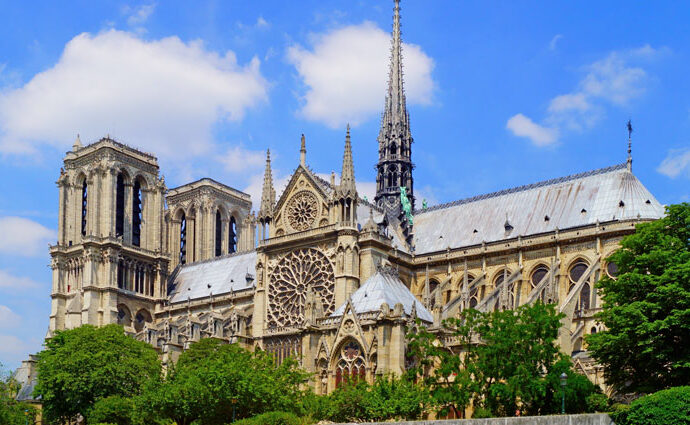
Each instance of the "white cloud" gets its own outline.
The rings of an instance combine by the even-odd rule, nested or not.
[[[603,116],[607,106],[625,106],[645,92],[648,77],[647,72],[636,63],[642,60],[649,60],[667,51],[666,48],[655,49],[648,45],[635,49],[610,52],[607,56],[584,67],[585,74],[574,91],[554,97],[549,103],[546,116],[540,125],[520,113],[510,118],[506,126],[515,136],[529,138],[536,146],[544,146],[556,142],[559,135],[567,131],[582,131],[593,127]],[[552,45],[558,40],[555,36]],[[550,130],[546,134],[543,130]]]
[[[242,119],[246,110],[267,99],[267,83],[260,74],[259,60],[254,57],[248,65],[240,66],[233,52],[229,50],[223,54],[207,50],[199,40],[186,43],[175,36],[147,42],[128,32],[112,30],[95,35],[84,33],[68,42],[58,62],[51,68],[36,75],[22,87],[0,93],[0,153],[33,154],[40,146],[48,145],[61,149],[69,148],[76,134],[80,132],[84,141],[96,140],[108,133],[125,142],[157,153],[161,158],[184,159],[208,152],[211,147],[213,126],[220,121]]]
[[[348,122],[355,125],[377,116],[383,108],[387,83],[390,48],[390,35],[370,22],[365,22],[359,25],[348,26],[323,34],[315,35],[312,49],[308,50],[299,45],[288,48],[288,60],[295,66],[306,89],[302,97],[303,105],[298,113],[309,120],[322,122],[333,128],[343,127]],[[434,65],[433,60],[423,52],[419,46],[403,43],[406,97],[410,104],[431,104],[434,82],[431,75]]]
[[[262,168],[265,164],[265,153],[262,151],[255,151],[246,149],[240,146],[235,146],[230,148],[223,154],[219,157],[219,161],[224,165],[225,170],[231,173],[242,173]]]
[[[549,44],[549,49],[553,51],[554,50],[558,47],[557,46],[558,41],[564,36],[561,34],[556,34],[551,40]]]
[[[0,246],[0,252],[9,255],[32,256],[46,256],[49,242],[55,243],[57,236],[56,232],[34,221],[22,217],[6,216],[0,218],[0,235],[3,235],[3,240]]]
[[[33,289],[40,288],[41,285],[37,282],[27,277],[16,276],[4,270],[0,270],[0,290],[6,290],[17,291]]]
[[[671,178],[675,178],[684,173],[690,176],[690,148],[671,150],[667,156],[657,168],[658,172]]]
[[[266,28],[270,27],[270,24],[261,16],[260,15],[257,19],[255,26],[258,28]]]
[[[13,328],[18,325],[21,319],[18,315],[13,312],[9,307],[0,304],[0,328],[6,328],[4,329]]]
[[[15,336],[11,335],[0,335],[0,354],[10,355],[19,355],[28,353],[29,347],[26,343]],[[11,359],[14,360],[20,360],[12,356]]]
[[[544,127],[535,123],[529,118],[519,113],[510,118],[505,126],[516,136],[529,138],[536,146],[546,146],[553,143],[557,140],[558,134],[556,130]]]
[[[155,10],[156,3],[141,5],[137,7],[133,7],[125,6],[123,9],[124,14],[128,16],[127,20],[127,24],[131,26],[136,26],[141,25],[146,22]]]

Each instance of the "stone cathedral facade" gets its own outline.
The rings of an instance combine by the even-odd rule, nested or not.
[[[464,309],[509,309],[541,300],[556,304],[565,315],[560,334],[560,348],[573,357],[579,370],[598,383],[601,375],[589,356],[582,337],[601,329],[593,317],[601,305],[594,284],[605,273],[615,277],[615,266],[605,261],[624,235],[631,233],[638,222],[661,218],[664,209],[632,173],[631,162],[439,205],[415,209],[412,154],[413,142],[403,85],[399,2],[395,1],[389,81],[378,138],[377,191],[372,203],[357,193],[349,128],[345,136],[341,175],[323,181],[307,164],[305,138],[301,139],[300,162],[281,195],[276,195],[268,152],[259,210],[253,213],[251,196],[208,177],[170,190],[161,176],[156,157],[116,142],[108,137],[84,147],[78,139],[66,156],[57,183],[59,191],[59,227],[57,243],[51,248],[53,279],[49,333],[86,324],[122,324],[128,333],[155,346],[165,361],[174,361],[189,344],[206,336],[272,352],[278,361],[294,355],[305,369],[314,373],[313,386],[318,393],[328,393],[347,377],[371,380],[377,375],[405,371],[405,327],[417,317],[432,329]],[[413,210],[405,214],[400,190],[404,188]]]

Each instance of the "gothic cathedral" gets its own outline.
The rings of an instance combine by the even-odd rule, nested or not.
[[[405,371],[405,325],[418,318],[431,328],[468,307],[480,310],[508,309],[540,300],[556,304],[565,317],[559,338],[561,350],[571,356],[581,372],[600,384],[601,374],[588,353],[582,337],[601,328],[593,318],[601,303],[593,285],[605,273],[615,278],[617,268],[605,260],[637,223],[662,217],[664,209],[632,172],[631,162],[429,207],[415,208],[411,132],[403,82],[399,0],[395,0],[389,79],[379,134],[376,195],[372,203],[357,193],[349,128],[345,136],[341,175],[325,181],[307,166],[305,138],[301,140],[300,161],[285,190],[277,197],[268,152],[259,211],[253,213],[250,195],[206,177],[170,190],[161,176],[156,157],[107,138],[84,147],[78,139],[66,157],[57,183],[59,190],[58,242],[50,248],[53,276],[49,333],[86,324],[100,325],[120,323],[127,333],[156,347],[165,362],[173,361],[193,342],[206,336],[272,352],[278,362],[293,355],[314,375],[312,384],[317,393],[328,393],[349,377],[371,380],[378,375]]]

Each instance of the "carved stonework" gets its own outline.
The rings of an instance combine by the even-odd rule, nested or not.
[[[293,251],[284,256],[271,270],[268,295],[268,327],[301,326],[304,320],[304,312],[306,296],[309,288],[323,299],[324,315],[330,315],[335,310],[334,287],[335,282],[333,266],[326,256],[321,252],[315,249],[308,248]]]
[[[301,191],[291,198],[287,206],[287,220],[290,227],[296,231],[302,231],[311,228],[317,218],[318,212],[318,202],[315,195],[308,191]]]

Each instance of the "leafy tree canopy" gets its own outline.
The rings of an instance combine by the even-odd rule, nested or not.
[[[300,388],[309,376],[298,367],[295,359],[287,358],[278,367],[270,355],[260,350],[250,352],[235,344],[227,344],[217,339],[203,339],[191,345],[180,357],[176,365],[170,368],[167,376],[162,383],[152,382],[138,401],[138,410],[144,414],[150,423],[161,418],[173,419],[179,425],[186,425],[196,420],[203,424],[224,424],[231,421],[234,406],[236,419],[245,418],[269,411],[280,411],[293,412],[300,409],[300,400],[305,392]]]
[[[2,363],[0,363],[0,424],[13,425],[24,425],[27,420],[31,423],[35,420],[37,413],[35,408],[27,403],[17,402],[15,399],[20,388],[19,384],[12,377],[9,373],[4,370]]]
[[[594,358],[605,367],[606,381],[619,391],[647,393],[674,386],[684,385],[690,382],[690,203],[667,206],[666,216],[654,222],[639,224],[636,233],[625,237],[621,242],[621,248],[609,257],[608,261],[618,265],[618,276],[614,279],[605,277],[598,283],[603,300],[603,309],[598,318],[605,326],[607,330],[586,337]]]
[[[160,377],[161,366],[156,352],[150,345],[127,336],[120,325],[110,325],[98,328],[90,325],[85,325],[75,329],[56,332],[54,337],[46,341],[45,348],[38,356],[38,381],[34,395],[42,397],[44,419],[50,422],[63,422],[81,415],[86,418],[90,409],[97,400],[114,395],[129,397],[137,395],[146,381]]]
[[[518,408],[524,413],[536,415],[560,412],[561,393],[560,374],[565,372],[568,376],[568,385],[565,390],[567,412],[577,413],[586,410],[586,398],[597,390],[584,376],[573,373],[571,359],[559,352],[556,343],[562,315],[557,314],[554,306],[538,303],[532,306],[522,306],[517,309],[498,312],[481,313],[473,309],[465,310],[459,318],[451,318],[443,322],[441,337],[455,339],[453,351],[434,334],[419,326],[410,333],[409,355],[416,359],[416,365],[411,371],[413,375],[423,380],[430,391],[440,413],[444,414],[453,409],[458,416],[471,404],[495,416],[512,416]]]

